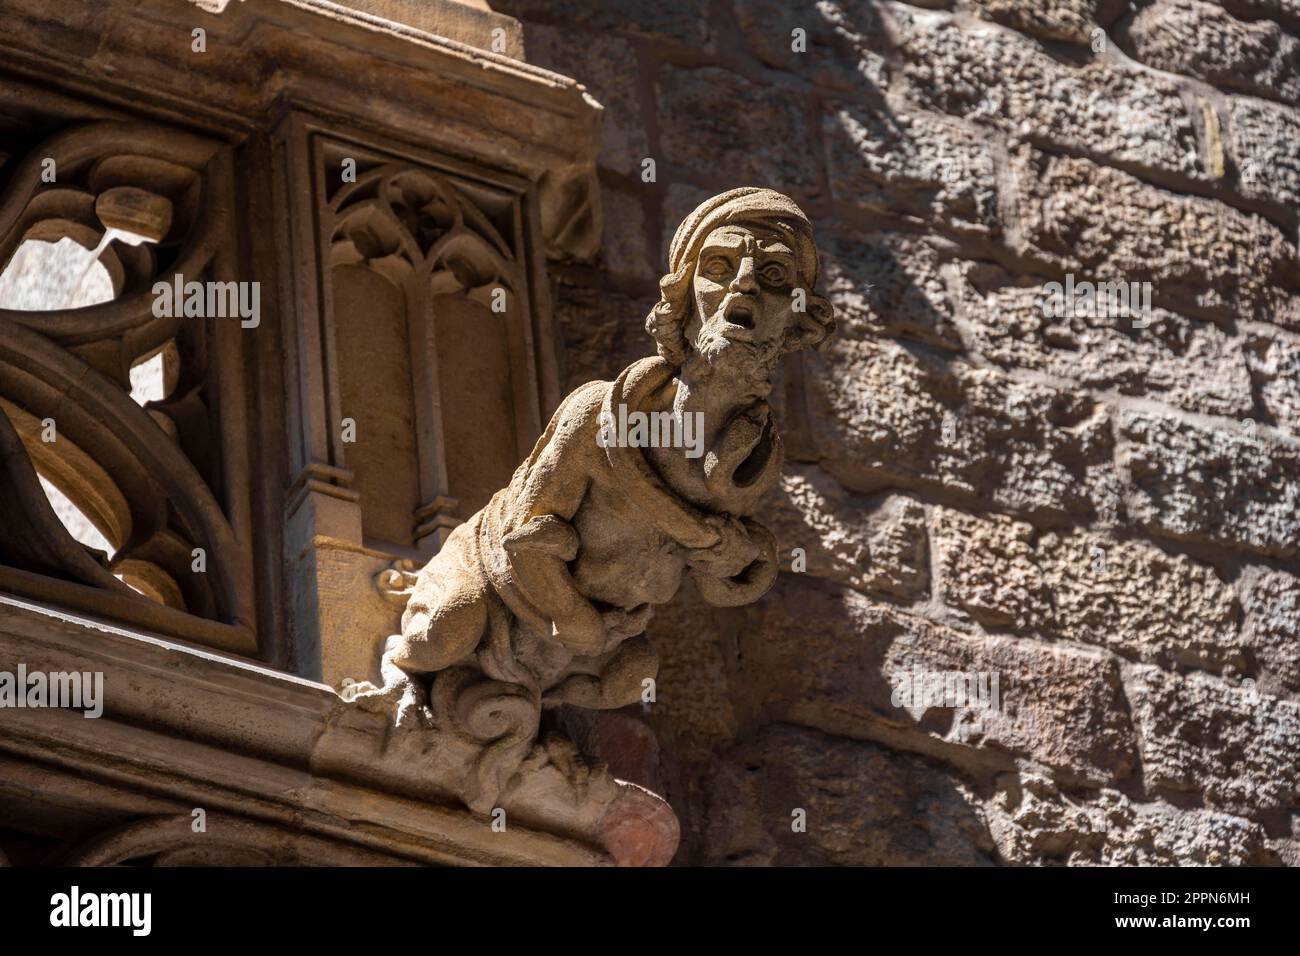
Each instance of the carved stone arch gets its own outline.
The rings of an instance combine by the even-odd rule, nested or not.
[[[351,260],[378,264],[396,253],[404,257],[413,269],[431,272],[447,270],[448,277],[437,284],[440,290],[447,289],[446,281],[454,281],[467,293],[493,279],[514,285],[515,259],[507,242],[480,209],[443,176],[408,163],[390,162],[365,171],[352,183],[343,183],[328,203],[334,217],[331,244],[331,262],[337,265],[344,250],[351,249]]]
[[[103,467],[129,507],[124,537],[114,561],[141,560],[158,564],[200,609],[210,609],[225,623],[249,627],[252,622],[250,570],[239,560],[232,530],[218,502],[181,450],[163,436],[152,418],[119,389],[47,339],[19,325],[0,337],[0,396],[22,407],[37,419],[53,418],[66,437]],[[0,426],[0,442],[6,443],[0,483],[10,500],[23,502],[41,537],[33,538],[16,522],[0,522],[0,560],[9,565],[48,574],[58,572],[82,583],[113,589],[118,585],[109,568],[102,571],[73,556],[75,543],[54,515],[35,481],[35,471],[25,447],[39,448],[33,436],[24,444],[6,414]],[[189,543],[206,550],[207,569],[199,576],[191,572]]]
[[[69,578],[89,585],[128,594],[132,591],[112,574],[102,556],[98,559],[70,535],[47,500],[21,438],[7,416],[0,414],[0,492],[8,501],[20,503],[0,526],[0,558],[4,563],[38,574]]]

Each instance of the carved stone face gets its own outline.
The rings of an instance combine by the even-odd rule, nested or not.
[[[792,291],[798,283],[794,253],[786,238],[774,231],[738,225],[727,225],[714,230],[705,240],[697,260],[693,282],[694,311],[685,332],[693,348],[713,366],[724,366],[752,377],[769,377],[782,350],[787,328],[793,320]]]

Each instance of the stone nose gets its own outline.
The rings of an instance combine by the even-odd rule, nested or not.
[[[736,274],[729,286],[729,291],[745,293],[753,291],[756,287],[754,260],[753,256],[743,256]]]

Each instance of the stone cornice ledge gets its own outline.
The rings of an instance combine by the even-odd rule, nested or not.
[[[505,832],[458,806],[413,756],[389,721],[346,704],[327,686],[78,615],[51,610],[0,593],[0,670],[99,671],[105,674],[103,717],[88,720],[78,710],[6,709],[0,725],[0,761],[12,786],[24,761],[40,761],[43,789],[59,776],[81,787],[106,787],[147,797],[154,813],[188,814],[193,806],[259,824],[283,825],[310,838],[354,848],[358,863],[379,859],[461,865],[590,865],[666,863],[677,848],[677,822],[663,802],[630,784],[599,779],[578,803],[557,797],[570,787],[552,766],[532,770],[528,786],[505,803]]]
[[[439,36],[353,7],[405,9],[398,4],[347,0],[242,0],[215,14],[181,0],[5,0],[5,29],[0,35],[0,69],[23,73],[42,84],[117,105],[124,111],[150,110],[181,124],[225,128],[234,137],[268,129],[286,108],[306,109],[406,143],[437,150],[538,182],[543,226],[554,256],[584,258],[593,254],[600,234],[594,175],[602,109],[576,81],[488,50],[494,28],[503,30],[507,52],[522,52],[516,20],[446,0],[431,0],[419,8],[418,22],[448,30],[453,36]],[[573,219],[575,203],[592,205],[590,226],[577,238],[554,241]],[[206,52],[193,52],[191,31],[204,29]]]

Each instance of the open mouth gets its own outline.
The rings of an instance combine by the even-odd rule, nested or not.
[[[733,301],[726,309],[723,317],[730,323],[746,329],[754,329],[754,308],[750,303],[743,301]]]
[[[748,408],[736,414],[723,429],[704,465],[706,487],[715,494],[751,487],[764,475],[775,451],[777,441],[770,409],[764,401],[757,401]]]
[[[747,458],[733,471],[732,480],[737,487],[747,487],[753,484],[762,473],[770,458],[774,445],[773,423],[769,415],[760,436]]]

